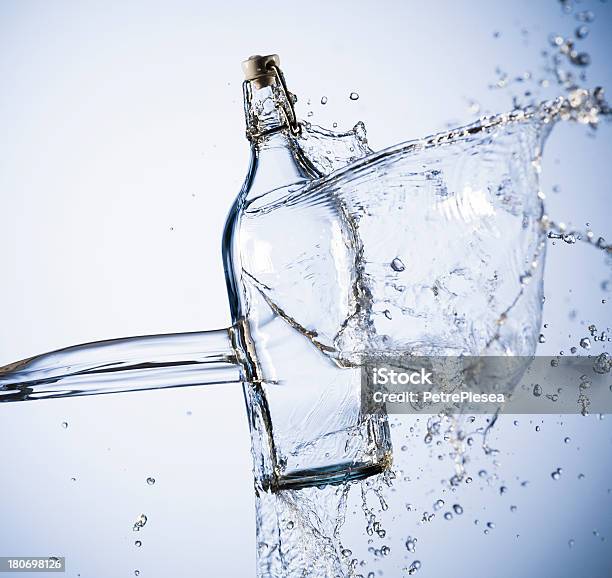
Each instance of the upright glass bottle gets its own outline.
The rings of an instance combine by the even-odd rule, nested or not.
[[[298,146],[299,125],[293,107],[293,96],[288,92],[277,55],[251,57],[242,65],[245,73],[244,93],[247,134],[252,149],[248,175],[227,219],[223,241],[223,255],[231,309],[237,332],[235,349],[244,353],[242,364],[247,374],[244,389],[252,439],[256,485],[264,490],[304,487],[361,478],[382,471],[390,462],[389,432],[385,417],[361,414],[360,368],[340,363],[335,353],[335,342],[360,305],[354,267],[358,242],[339,201],[332,194],[310,198],[308,183],[320,176]]]

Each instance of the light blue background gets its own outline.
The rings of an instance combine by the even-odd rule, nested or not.
[[[490,113],[511,108],[510,90],[490,90],[497,65],[513,75],[538,68],[550,32],[570,33],[578,24],[572,15],[563,15],[558,2],[379,2],[313,1],[299,5],[279,2],[103,1],[63,2],[0,0],[0,364],[70,344],[120,336],[219,328],[229,323],[220,253],[220,236],[225,215],[246,171],[249,153],[243,126],[240,62],[253,53],[279,52],[291,90],[299,95],[298,114],[319,124],[347,128],[364,119],[374,149],[474,120],[467,106],[472,98]],[[248,434],[241,390],[218,389],[169,391],[1,406],[0,411],[0,555],[65,555],[70,576],[100,578],[130,576],[138,568],[143,576],[253,576],[255,533]],[[611,566],[612,510],[610,453],[612,418],[558,418],[546,417],[538,435],[525,417],[518,428],[502,422],[496,434],[500,477],[530,479],[515,517],[505,523],[508,508],[486,484],[464,497],[472,512],[452,527],[441,520],[424,532],[421,576],[572,576],[604,577]],[[609,236],[612,126],[605,124],[593,139],[584,127],[561,126],[548,143],[544,161],[543,185],[551,217]],[[604,330],[611,322],[600,284],[611,271],[593,248],[558,244],[549,250],[545,320],[549,324],[543,354],[575,346],[591,322]],[[593,57],[588,84],[612,88],[611,4],[581,2],[577,9],[594,9],[597,17],[584,44]],[[428,492],[444,474],[425,464],[429,452],[414,447],[414,469],[429,477],[415,487],[414,501],[434,502]],[[472,526],[480,507],[501,523],[491,536]],[[150,517],[145,529],[135,534],[131,525],[142,511]],[[562,465],[563,479],[554,484],[549,472]],[[573,437],[571,448],[562,443],[565,434]]]

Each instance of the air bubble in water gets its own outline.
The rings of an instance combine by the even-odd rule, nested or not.
[[[134,544],[136,547],[140,547],[142,546],[142,542],[140,540],[136,540],[134,543]]]
[[[355,101],[359,99],[359,94],[355,92],[351,92],[349,96],[350,100],[351,100]]]
[[[533,395],[537,397],[541,396],[542,394],[542,389],[540,385],[539,384],[535,384],[533,388]]]
[[[322,105],[323,105],[327,104],[328,100],[329,99],[325,96],[322,96],[320,101]]]
[[[453,509],[456,515],[462,515],[464,510],[463,511],[463,507],[459,504],[454,504],[453,507]]]
[[[405,270],[405,266],[401,259],[397,257],[392,260],[391,264],[391,268],[395,271],[397,272],[401,272]]]
[[[61,428],[67,429],[69,424],[67,423],[69,422],[64,421],[65,422],[62,422],[61,426],[63,427]]]
[[[156,482],[155,478],[151,477],[149,477],[146,479],[146,483],[151,486],[155,484]]]
[[[144,514],[140,514],[136,520],[133,526],[133,531],[138,531],[146,525],[147,521],[147,516]]]
[[[591,343],[589,338],[582,338],[579,343],[582,348],[586,349],[590,349]]]
[[[417,539],[410,536],[409,536],[406,541],[405,546],[406,544],[406,548],[409,552],[414,553],[416,550],[416,545]]]
[[[544,335],[542,334],[540,334],[538,339],[539,343],[543,343],[542,344],[546,342],[546,339]]]
[[[438,499],[434,504],[434,510],[436,510],[436,511],[442,508],[443,505],[444,507],[444,502],[442,499]]]
[[[557,468],[557,470],[553,471],[551,474],[551,478],[554,480],[559,480],[561,476],[562,470],[561,468]]]

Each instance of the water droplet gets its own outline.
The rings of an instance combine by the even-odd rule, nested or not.
[[[322,105],[323,105],[327,104],[328,100],[329,99],[325,96],[322,96],[320,101]]]
[[[544,335],[542,334],[540,334],[538,339],[539,343],[545,343],[546,341],[546,339]]]
[[[570,539],[568,542],[568,545],[570,549],[574,547],[575,543],[575,541],[574,539]]]
[[[444,506],[444,502],[442,499],[438,499],[434,504],[434,510],[438,511],[440,509]]]
[[[506,493],[507,493],[508,489],[506,486],[501,486],[499,490],[501,496],[502,495]]]
[[[392,260],[391,264],[391,268],[395,271],[397,272],[401,272],[405,270],[405,266],[404,264],[399,257],[397,257]]]
[[[405,546],[406,544],[406,548],[409,552],[414,553],[416,550],[416,545],[417,539],[410,536],[409,536],[406,541]]]
[[[551,474],[551,478],[554,480],[559,480],[561,476],[562,471],[561,468],[557,468],[557,470],[553,471]]]
[[[408,574],[411,575],[415,574],[421,567],[421,563],[419,560],[415,560],[410,566],[408,569]]]
[[[138,531],[146,525],[147,521],[148,520],[146,515],[144,514],[140,514],[136,520],[133,526],[133,531]]]
[[[69,422],[64,421],[63,423],[62,421],[61,427],[65,429],[67,429],[69,424],[67,423]]]
[[[348,557],[352,555],[352,551],[349,549],[343,549],[342,552],[341,552],[344,557]]]
[[[491,529],[495,529],[495,524],[492,522],[488,522],[487,524],[487,528]]]
[[[587,25],[582,25],[578,27],[577,27],[575,31],[575,34],[578,39],[583,39],[587,37],[589,33],[589,29]]]
[[[387,319],[392,320],[392,316],[389,310],[384,310],[383,314]]]
[[[287,524],[287,528],[288,530],[292,530],[294,527],[294,522],[290,520]]]
[[[151,477],[149,477],[146,479],[146,483],[151,486],[155,484],[156,482],[155,478]]]
[[[585,52],[581,52],[576,54],[572,53],[570,55],[572,63],[578,66],[588,66],[591,62],[591,58],[589,54]]]
[[[140,547],[142,546],[142,542],[140,540],[136,540],[134,543],[134,544],[136,547]]]
[[[444,518],[447,520],[451,520],[453,517],[452,513],[451,512],[447,512],[444,514]]]
[[[459,504],[454,504],[453,507],[453,509],[456,515],[462,515],[464,510],[463,511],[463,507]]]
[[[576,14],[576,18],[578,21],[585,22],[590,22],[594,21],[595,17],[594,13],[590,10],[586,10],[580,12]]]
[[[586,338],[582,338],[579,343],[582,348],[586,349],[590,349],[591,345],[590,339],[585,337]]]
[[[539,384],[535,384],[533,388],[533,395],[537,397],[541,396],[542,394],[542,389],[540,385]]]
[[[571,439],[570,437],[565,437],[564,439],[564,443],[566,443],[566,444],[570,443]]]
[[[135,570],[134,573],[135,576],[139,576],[140,575],[140,571],[139,570]]]
[[[517,506],[515,505],[511,505],[510,507],[510,511],[512,512],[516,512],[517,508]]]
[[[351,92],[349,96],[350,100],[351,100],[355,101],[359,99],[359,94],[355,92]]]

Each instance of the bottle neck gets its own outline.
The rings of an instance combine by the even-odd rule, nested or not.
[[[277,83],[257,88],[254,83],[245,83],[245,113],[247,125],[247,136],[250,140],[252,153],[252,178],[249,190],[249,197],[257,196],[282,187],[312,179],[319,176],[315,169],[303,158],[295,141],[297,123],[294,119],[292,104],[288,103],[291,97],[284,87]]]
[[[244,100],[247,138],[252,142],[257,141],[275,132],[286,130],[297,132],[298,128],[294,115],[292,97],[282,84],[275,81],[269,84],[261,86],[255,82],[245,82],[244,89]]]

